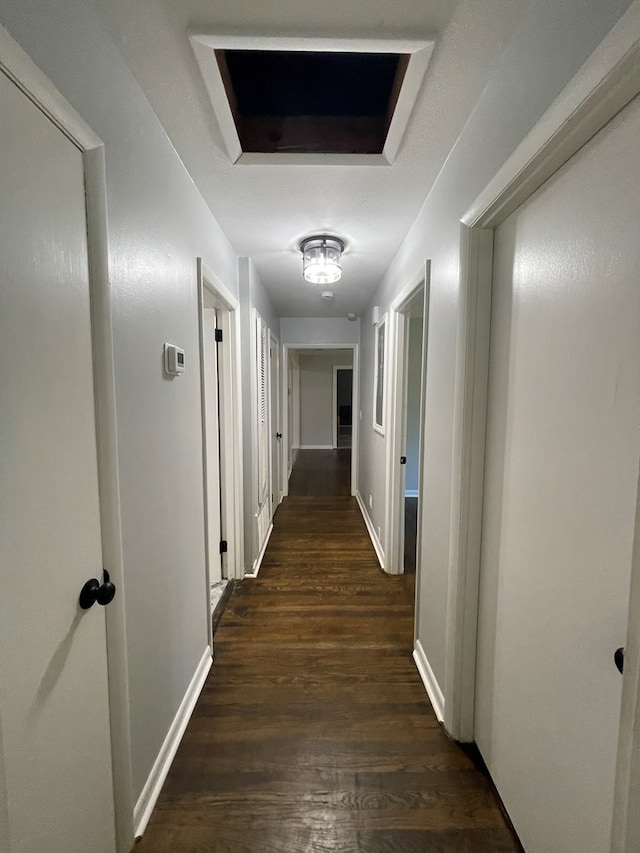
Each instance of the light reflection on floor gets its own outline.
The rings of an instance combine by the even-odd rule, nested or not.
[[[211,597],[211,612],[213,613],[228,583],[228,580],[224,579],[217,583],[212,584],[210,589]]]

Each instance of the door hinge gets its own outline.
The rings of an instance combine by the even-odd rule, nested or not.
[[[227,540],[221,540],[220,543],[220,554],[227,553],[228,549],[228,544]]]
[[[218,343],[223,341],[223,330],[219,328],[215,328],[215,341]]]
[[[405,456],[401,456],[400,459],[400,463],[401,465],[405,465],[407,461],[407,457]]]

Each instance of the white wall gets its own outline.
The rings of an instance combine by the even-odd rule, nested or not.
[[[288,399],[287,412],[282,423],[288,425],[287,433],[288,457],[288,473],[291,472],[300,443],[300,376],[299,357],[297,351],[290,351],[287,378],[287,391]]]
[[[402,287],[422,268],[426,257],[431,259],[431,289],[427,375],[422,531],[422,580],[417,612],[418,635],[440,688],[444,687],[445,665],[446,609],[448,586],[454,392],[459,283],[460,219],[475,198],[628,6],[628,0],[576,0],[569,5],[551,0],[538,0],[522,5],[513,4],[514,18],[488,16],[484,4],[477,4],[477,50],[467,56],[467,72],[488,81],[405,240],[384,277],[370,305],[379,305],[382,314]],[[360,445],[359,490],[363,497],[372,492],[374,525],[384,527],[384,478],[380,459],[384,458],[384,439],[370,428],[373,373],[373,339],[370,310],[363,316],[361,372],[363,423]],[[489,54],[489,45],[503,44],[501,55]],[[439,74],[438,56],[429,73]]]
[[[352,365],[353,351],[334,350],[323,353],[306,354],[303,350],[299,352],[300,375],[300,447],[332,447],[334,430],[333,415],[333,365]]]
[[[360,344],[360,318],[353,321],[343,318],[283,318],[281,320],[281,343],[291,345],[332,346],[346,344]]]
[[[1,0],[0,21],[106,144],[110,274],[114,293],[115,362],[124,556],[130,702],[134,794],[138,797],[207,643],[207,607],[204,565],[203,491],[196,279],[196,256],[200,256],[232,292],[237,292],[235,255],[183,166],[91,4],[77,0]],[[183,376],[169,381],[162,374],[162,351],[165,340],[185,348],[188,368]]]
[[[359,411],[354,413],[354,418],[358,417],[360,426],[358,479],[357,488],[375,531],[377,531],[381,547],[384,551],[385,507],[385,438],[373,429],[374,396],[375,328],[371,322],[371,311],[362,317],[362,326],[360,368],[360,396]],[[368,503],[371,495],[371,507]]]

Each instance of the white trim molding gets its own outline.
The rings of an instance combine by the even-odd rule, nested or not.
[[[376,533],[371,519],[366,509],[360,493],[356,490],[355,496],[363,517],[364,521],[381,568],[381,569],[385,570],[385,559],[384,550]]]
[[[635,0],[502,167],[473,203],[462,220],[466,225],[494,228],[530,196],[566,162],[640,91],[640,4]]]
[[[640,622],[637,617],[640,610],[640,477],[639,473],[637,491],[633,550],[627,632],[624,650],[624,668],[614,804],[611,853],[636,853],[640,848],[640,823],[637,804],[640,800]]]
[[[196,257],[198,311],[200,386],[202,436],[204,533],[205,543],[205,597],[210,606],[211,567],[210,563],[212,546],[210,540],[211,514],[219,512],[220,538],[227,541],[227,552],[221,559],[222,576],[231,579],[239,579],[243,576],[244,552],[241,427],[242,421],[239,358],[240,314],[238,300],[212,271],[201,258]],[[214,454],[218,473],[210,471],[209,458],[210,450],[209,427],[207,421],[207,398],[212,383],[207,371],[205,353],[205,333],[204,318],[207,307],[214,307],[219,313],[223,342],[218,353],[218,373],[215,385],[219,398],[218,445]],[[212,620],[207,619],[208,642],[213,643]],[[210,488],[217,494],[212,504],[209,494]],[[217,477],[218,484],[211,483],[212,475]],[[213,545],[217,551],[218,544]]]
[[[264,556],[274,527],[273,523],[271,523],[266,533],[265,538],[259,553],[253,563],[251,572],[245,572],[244,578],[257,578],[259,573]]]
[[[439,722],[443,722],[444,716],[445,702],[443,693],[434,674],[420,641],[416,639],[413,654],[413,658],[430,701],[436,717]]]
[[[454,409],[449,580],[447,599],[447,657],[445,673],[445,693],[447,701],[446,729],[455,739],[468,742],[473,740],[474,720],[478,606],[484,482],[485,444],[489,363],[493,244],[493,231],[461,225],[460,287]]]
[[[388,414],[386,410],[388,402],[389,368],[390,339],[391,324],[387,324],[388,316],[386,312],[379,319],[375,326],[374,337],[374,364],[373,387],[372,414],[373,430],[382,436],[385,436]],[[378,395],[381,399],[380,421],[376,420],[378,413],[377,409]],[[383,333],[382,340],[382,350],[380,341],[381,332]],[[380,378],[380,367],[382,367],[382,375]]]
[[[161,790],[209,672],[213,661],[210,647],[207,647],[198,665],[172,723],[136,804],[134,814],[135,838],[139,838],[143,835]]]

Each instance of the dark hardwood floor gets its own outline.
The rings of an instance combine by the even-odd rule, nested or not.
[[[491,782],[466,753],[448,739],[436,721],[411,656],[413,627],[413,575],[391,577],[381,572],[353,497],[287,497],[280,507],[259,577],[236,584],[216,634],[215,662],[137,853],[414,853],[493,853],[520,850],[505,824]]]
[[[404,551],[404,568],[406,573],[416,573],[416,568],[417,527],[417,519],[418,497],[405,497],[405,528]]]
[[[318,496],[339,495],[348,496],[351,492],[351,448],[340,448],[336,450],[299,450],[289,481],[289,496]]]

